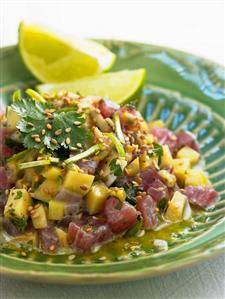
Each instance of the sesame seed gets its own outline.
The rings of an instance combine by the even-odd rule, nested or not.
[[[82,147],[81,143],[77,143],[76,145],[78,148],[82,148]]]
[[[79,121],[74,121],[74,124],[78,126],[79,125],[82,123]]]
[[[38,138],[40,136],[38,134],[34,134],[30,136],[33,138]]]
[[[41,134],[44,135],[45,135],[46,131],[45,129],[42,129]]]
[[[75,259],[76,256],[74,255],[70,255],[69,257],[68,255],[68,260],[70,260],[70,261],[74,259]]]
[[[51,143],[55,145],[58,144],[57,140],[53,138],[51,139]]]
[[[88,189],[87,185],[83,184],[81,186],[80,184],[80,189],[84,190],[84,191],[88,190]]]
[[[52,125],[48,123],[46,126],[48,130],[51,130],[52,129]]]
[[[57,136],[61,134],[62,133],[62,129],[57,129],[59,130],[56,130],[54,134]]]
[[[34,124],[30,122],[27,123],[27,124],[32,127],[34,127]]]
[[[51,245],[49,248],[50,251],[54,251],[55,249],[55,245]]]
[[[21,255],[25,257],[27,256],[27,253],[24,251],[23,252],[22,250]]]
[[[66,134],[67,133],[71,132],[71,128],[69,127],[65,129]]]
[[[37,161],[43,160],[43,157],[39,156],[38,158],[37,156]]]
[[[29,206],[28,209],[29,213],[30,212],[33,210],[33,206]]]
[[[49,109],[49,112],[52,113],[56,111],[56,109]]]
[[[9,193],[9,190],[7,188],[5,191],[5,192],[6,197]]]
[[[65,141],[67,145],[69,145],[71,141],[69,137],[67,137]]]
[[[42,140],[38,137],[37,136],[34,140],[36,141],[34,142],[40,143],[41,141]]]
[[[105,261],[107,258],[104,256],[103,256],[98,259],[101,261]]]

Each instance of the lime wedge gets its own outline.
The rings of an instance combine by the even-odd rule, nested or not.
[[[36,86],[37,90],[41,93],[48,93],[53,94],[59,91],[66,90],[75,93],[79,92],[83,96],[97,95],[98,96],[107,97],[119,104],[122,104],[133,98],[138,92],[142,86],[144,82],[146,72],[145,69],[139,69],[135,70],[123,70],[123,71],[107,73],[84,78],[77,80],[73,82],[57,84],[41,84]]]
[[[23,21],[19,27],[19,47],[21,55],[27,67],[36,78],[43,82],[59,82],[72,81],[82,77],[94,75],[110,69],[115,61],[115,55],[102,45],[94,41],[69,38],[59,35],[47,30],[45,28],[34,25],[26,25]]]

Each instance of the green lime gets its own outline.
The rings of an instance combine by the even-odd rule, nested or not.
[[[116,56],[106,48],[104,46],[93,41],[70,38],[53,33],[45,28],[34,25],[26,25],[23,21],[19,27],[19,47],[21,55],[25,63],[28,68],[36,78],[43,82],[59,82],[72,81],[82,77],[94,75],[110,69],[114,63]]]
[[[71,82],[58,84],[41,84],[37,86],[37,90],[41,93],[47,92],[51,94],[60,91],[65,90],[76,93],[79,92],[83,96],[96,95],[109,98],[119,104],[122,104],[131,99],[135,96],[142,86],[144,82],[146,72],[145,69],[139,69],[135,70],[125,70],[117,72],[112,72],[88,77]]]

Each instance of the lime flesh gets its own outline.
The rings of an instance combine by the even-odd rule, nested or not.
[[[115,61],[115,55],[102,45],[90,40],[85,40],[66,38],[51,32],[41,27],[33,25],[25,25],[23,21],[19,27],[19,47],[21,55],[27,67],[36,78],[43,82],[59,82],[72,81],[80,78],[97,74],[110,69]]]
[[[146,72],[145,69],[138,69],[136,70],[125,70],[117,72],[112,72],[84,78],[73,82],[57,84],[41,84],[36,87],[40,93],[48,93],[53,94],[57,92],[66,90],[75,93],[79,92],[83,96],[87,96],[94,95],[99,96],[106,97],[118,103],[118,104],[122,104],[133,98],[141,88],[144,82]]]

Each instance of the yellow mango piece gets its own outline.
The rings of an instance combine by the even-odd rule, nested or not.
[[[48,223],[47,215],[46,212],[45,208],[43,204],[37,204],[33,209],[31,212],[31,220],[32,218],[33,225],[35,229],[42,229],[47,227]]]
[[[27,219],[28,217],[28,207],[32,204],[32,200],[29,193],[28,193],[26,189],[11,189],[6,205],[4,210],[4,214],[6,218],[11,219],[18,219],[22,218]]]
[[[125,172],[128,176],[134,176],[139,172],[140,168],[139,157],[137,157],[137,158],[133,160],[130,164],[129,163],[127,167],[126,165]]]
[[[165,218],[170,221],[173,222],[177,222],[182,220],[183,218],[183,214],[185,206],[186,206],[187,200],[186,196],[181,193],[182,192],[176,191],[173,196],[171,200],[171,201],[168,202],[168,207],[165,214]]]
[[[67,233],[61,229],[56,227],[55,230],[60,242],[61,246],[64,247],[68,247]]]
[[[88,211],[90,215],[93,215],[101,211],[106,200],[109,195],[109,190],[105,184],[101,182],[94,183],[90,190],[86,196],[86,203]]]
[[[109,191],[111,196],[118,198],[121,202],[125,201],[126,197],[126,194],[124,189],[123,188],[115,187],[111,187]]]
[[[164,145],[162,146],[163,150],[163,154],[161,158],[161,162],[160,166],[165,167],[172,167],[173,165],[173,158],[168,145]]]
[[[211,185],[211,184],[206,175],[202,170],[198,169],[191,169],[189,170],[188,170],[186,175],[185,182],[185,186],[204,186]]]
[[[190,164],[190,160],[188,159],[174,159],[173,162],[173,173],[176,177],[181,183],[185,183],[184,182],[186,178],[187,173],[191,166]]]
[[[57,167],[49,167],[43,171],[42,174],[46,179],[53,180],[57,180],[58,177],[61,176],[62,172],[61,174],[61,169]]]
[[[156,120],[154,121],[150,121],[149,124],[148,123],[150,129],[154,127],[158,127],[163,128],[165,127],[165,123],[161,120]]]
[[[171,174],[169,171],[165,170],[161,170],[160,169],[159,174],[162,178],[164,182],[165,182],[168,187],[172,187],[174,186],[176,182],[176,178],[175,175]]]
[[[144,153],[139,157],[140,167],[141,170],[144,170],[152,166],[157,164],[157,158],[155,157],[149,157],[149,156],[146,152]]]
[[[190,161],[190,162],[192,165],[197,163],[200,157],[200,154],[198,152],[187,146],[186,146],[182,148],[178,151],[178,152],[176,156],[179,159],[184,159],[182,158],[189,159]]]
[[[57,180],[52,180],[46,179],[35,191],[33,196],[34,198],[44,202],[48,202],[51,200],[55,199],[55,197],[59,190],[61,186]]]
[[[91,187],[94,180],[94,176],[92,175],[81,173],[76,172],[76,171],[71,170],[69,171],[68,171],[65,177],[63,185],[65,189],[69,190],[69,191],[77,193],[83,196],[87,194],[89,191]]]
[[[51,200],[50,202],[49,200],[48,218],[50,220],[62,220],[64,216],[65,206],[64,202],[59,201],[55,200]]]

